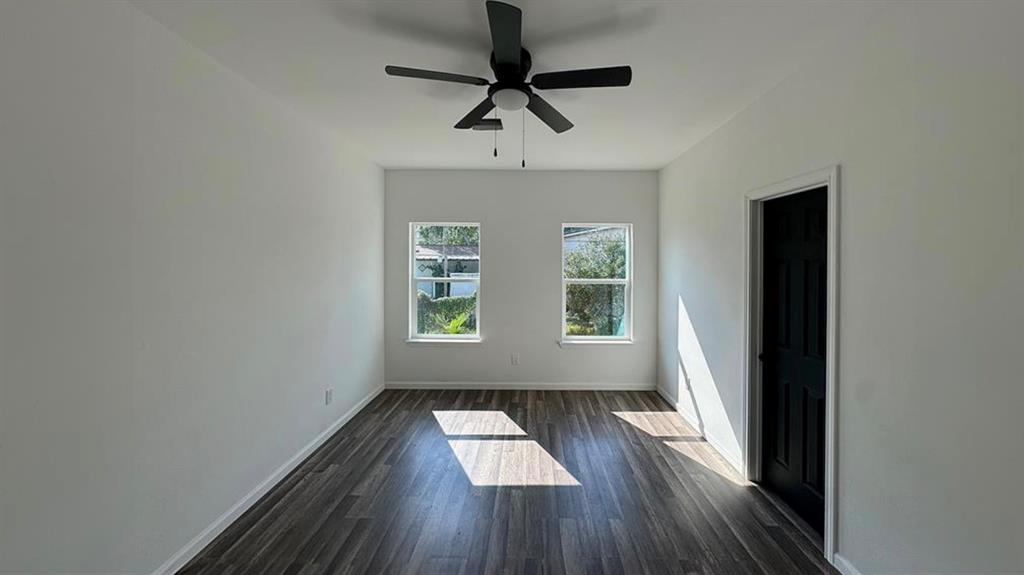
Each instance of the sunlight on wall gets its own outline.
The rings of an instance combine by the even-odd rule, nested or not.
[[[453,436],[468,435],[491,435],[524,436],[528,434],[507,415],[501,411],[451,410],[453,411],[434,411],[433,414],[445,435]]]
[[[476,486],[580,486],[579,482],[541,446],[534,440],[449,440],[449,444],[472,484]]]
[[[720,450],[725,457],[736,463],[742,461],[742,449],[718,390],[717,386],[689,314],[681,296],[678,296],[677,311],[678,398],[678,406],[681,412],[694,423],[702,434]]]
[[[677,412],[671,411],[662,412],[640,411],[617,411],[612,414],[647,434],[656,437],[699,437],[699,434],[683,421]]]

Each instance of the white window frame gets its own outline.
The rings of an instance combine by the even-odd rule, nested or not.
[[[628,344],[633,342],[633,228],[631,223],[563,223],[560,230],[561,268],[560,272],[561,280],[561,325],[560,344],[592,344],[597,343]],[[596,278],[576,279],[565,277],[565,229],[573,227],[593,227],[626,228],[626,278],[616,278],[600,279]],[[570,335],[566,333],[566,298],[567,286],[571,284],[589,284],[608,285],[613,284],[625,286],[625,320],[626,324],[624,336],[610,336],[596,335],[592,336]]]
[[[481,313],[482,245],[482,225],[478,222],[409,222],[408,262],[409,286],[408,342],[415,343],[441,343],[445,342],[466,343],[480,342],[482,338]],[[478,230],[478,251],[477,278],[462,277],[426,278],[416,276],[416,230],[417,226],[443,226],[447,227],[464,226],[475,226]],[[476,285],[476,334],[417,334],[417,282],[424,281],[441,281],[449,283],[471,283]]]

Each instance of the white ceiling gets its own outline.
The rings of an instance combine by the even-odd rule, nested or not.
[[[543,92],[544,97],[576,125],[559,136],[527,113],[526,152],[530,169],[658,169],[703,138],[829,44],[860,29],[878,4],[846,1],[716,1],[511,0],[524,10],[523,45],[533,54],[533,72],[630,64],[634,68],[631,87]],[[488,66],[490,43],[483,0],[289,1],[134,0],[136,5],[212,57],[316,121],[322,122],[366,151],[369,157],[386,168],[519,168],[521,141],[520,113],[503,117],[506,129],[498,135],[500,158],[492,158],[493,133],[453,130],[453,124],[486,96],[482,87],[387,77],[382,70],[387,63],[494,78]]]

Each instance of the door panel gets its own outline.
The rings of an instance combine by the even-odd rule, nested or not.
[[[778,382],[778,390],[775,396],[776,412],[775,455],[776,461],[783,466],[788,468],[789,464],[789,431],[790,427],[789,416],[789,394],[790,386],[786,380],[780,379]]]
[[[777,260],[776,266],[778,277],[777,296],[774,298],[778,306],[778,333],[776,343],[780,347],[788,349],[790,346],[790,304],[791,298],[789,261],[785,260]]]
[[[826,306],[827,268],[824,261],[805,260],[804,278],[805,282],[804,315],[804,352],[807,356],[824,360],[825,356],[825,328]]]
[[[825,380],[825,357],[827,293],[827,195],[825,187],[763,202],[763,268],[762,291],[762,414],[762,481],[820,533],[823,529],[824,510]]]

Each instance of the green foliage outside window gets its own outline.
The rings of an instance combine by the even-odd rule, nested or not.
[[[625,334],[625,289],[624,285],[600,284],[569,284],[566,293],[566,335],[620,336]]]
[[[425,334],[476,334],[476,295],[433,298],[420,290],[417,294],[417,316],[418,333]]]
[[[434,321],[438,323],[441,332],[445,334],[470,334],[474,332],[467,327],[467,323],[471,315],[467,312],[462,312],[454,318],[448,320],[442,316],[435,316]]]
[[[599,237],[578,241],[573,249],[565,254],[564,269],[565,278],[583,279],[604,278],[624,279],[626,275],[626,247],[624,235],[619,237],[603,238]],[[567,233],[574,228],[566,228]]]
[[[416,245],[475,246],[479,245],[479,227],[475,226],[416,226]]]
[[[564,229],[564,277],[568,279],[627,279],[627,242],[626,229],[619,227],[602,229],[569,227]],[[625,336],[626,301],[624,284],[589,284],[569,283],[566,287],[566,336]]]
[[[414,262],[414,272],[418,278],[441,278],[464,277],[479,273],[479,252],[480,230],[478,225],[416,225],[414,230],[417,258]],[[416,308],[417,318],[416,333],[426,335],[471,335],[477,333],[476,295],[450,295],[457,284],[462,286],[458,291],[465,294],[467,283],[458,284],[446,281],[425,282],[417,280],[418,285]],[[424,284],[432,286],[426,290]]]
[[[597,331],[593,325],[583,325],[576,323],[567,322],[566,329],[566,335],[573,336],[591,336],[596,335]]]

